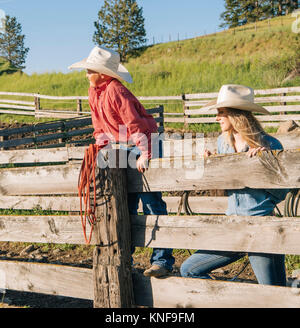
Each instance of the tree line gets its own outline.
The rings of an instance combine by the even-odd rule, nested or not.
[[[223,28],[227,27],[231,28],[266,19],[286,15],[292,12],[300,7],[300,1],[298,0],[233,0],[225,0],[225,11],[221,14],[222,24],[219,26]]]
[[[22,70],[26,67],[24,66],[29,48],[25,48],[25,35],[22,34],[22,28],[21,24],[17,21],[16,17],[12,17],[7,14],[2,20],[2,26],[0,36],[0,56],[4,59],[9,62],[10,66],[10,71],[13,72],[18,70]]]

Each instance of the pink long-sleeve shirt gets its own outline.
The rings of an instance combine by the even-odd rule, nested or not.
[[[148,114],[143,106],[138,100],[121,82],[113,78],[104,83],[99,87],[89,87],[89,102],[91,110],[92,120],[94,131],[94,136],[97,144],[104,147],[110,142],[122,142],[135,144],[141,151],[143,156],[146,156],[149,160],[151,157],[151,133],[157,133],[157,126],[156,122],[152,116]]]

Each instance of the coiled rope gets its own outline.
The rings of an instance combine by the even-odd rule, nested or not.
[[[85,240],[86,244],[90,244],[94,227],[96,223],[96,217],[95,213],[96,209],[96,177],[95,172],[97,155],[100,149],[97,145],[92,144],[85,150],[84,157],[81,167],[78,180],[78,195],[80,199],[80,213],[82,226]],[[93,187],[93,206],[91,203],[90,193],[91,189],[91,184]],[[91,227],[89,237],[87,237],[87,220]],[[84,215],[83,212],[83,205],[84,207]]]
[[[297,217],[298,212],[298,208],[300,200],[300,189],[292,189],[287,195],[285,201],[284,212],[284,216],[287,217]]]

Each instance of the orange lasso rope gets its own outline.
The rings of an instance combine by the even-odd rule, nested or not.
[[[90,244],[94,227],[96,223],[96,217],[95,213],[96,207],[96,179],[95,172],[97,155],[99,151],[100,147],[96,145],[92,144],[85,150],[84,157],[81,167],[78,180],[78,195],[80,199],[80,213],[83,231],[86,244]],[[90,189],[91,183],[93,186],[93,194],[94,192],[93,207],[91,204],[90,193]],[[89,237],[87,237],[87,219],[91,227]],[[84,215],[83,212],[83,203],[84,205]]]

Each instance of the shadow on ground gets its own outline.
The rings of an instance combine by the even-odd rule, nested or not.
[[[68,297],[41,294],[37,293],[26,292],[22,292],[10,290],[6,290],[5,294],[0,295],[0,301],[3,305],[3,307],[10,307],[17,308],[15,307],[28,308],[93,308],[93,301],[91,300],[80,299]]]

